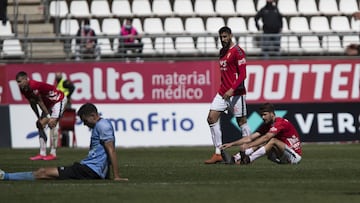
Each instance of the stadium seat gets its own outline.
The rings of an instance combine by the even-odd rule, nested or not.
[[[23,57],[24,55],[24,51],[23,53],[22,48],[19,39],[5,39],[3,42],[2,52],[4,57]]]
[[[192,16],[194,15],[194,11],[193,6],[191,0],[174,0],[174,6],[173,4],[174,10],[174,14],[180,16]]]
[[[142,40],[143,46],[144,44],[143,48],[143,52],[141,53],[148,54],[154,54],[156,53],[153,46],[152,39],[148,37],[143,37]]]
[[[220,28],[226,25],[225,24],[224,18],[220,17],[209,17],[208,19],[207,17],[206,24],[206,31],[210,33],[217,34]]]
[[[331,31],[327,17],[323,16],[314,16],[310,18],[310,27],[311,31],[316,32],[331,32]]]
[[[141,34],[145,31],[143,31],[143,27],[140,19],[138,18],[133,18],[132,21],[133,19],[132,23],[133,27],[137,29],[135,30],[137,30],[139,34]]]
[[[76,18],[89,18],[91,16],[90,11],[88,4],[86,0],[72,0],[70,4],[70,14]]]
[[[114,51],[111,46],[111,44],[109,38],[98,38],[97,40],[100,47],[101,52],[101,56],[113,56],[115,52]]]
[[[282,15],[294,15],[292,16],[298,15],[298,12],[295,0],[278,0],[278,5],[277,5],[279,10]]]
[[[215,15],[214,6],[212,0],[195,0],[194,5],[194,10],[195,14],[196,14],[200,16],[211,16]]]
[[[332,16],[330,22],[332,31],[337,32],[348,32],[352,31],[350,27],[350,24],[348,18],[345,16]]]
[[[109,5],[107,0],[92,0],[90,7],[91,15],[96,17],[99,18],[107,18],[112,17],[112,13],[111,13]]]
[[[242,17],[229,17],[227,21],[227,26],[232,29],[232,32],[235,33],[244,33],[248,32],[247,29],[246,23],[244,18]]]
[[[319,15],[319,12],[317,8],[316,0],[298,0],[298,9],[299,13],[305,16],[308,16]]]
[[[97,35],[101,35],[102,33],[99,22],[99,20],[95,18],[91,19],[90,20],[90,26],[94,31],[96,34]]]
[[[359,11],[358,5],[358,1],[356,0],[339,0],[339,10],[342,14],[349,15],[353,14],[354,12]]]
[[[136,16],[143,17],[148,16],[146,17],[152,16],[153,13],[152,12],[149,0],[133,0],[132,5],[132,13]]]
[[[238,13],[243,16],[254,16],[256,15],[256,11],[254,1],[252,0],[237,0],[235,6],[237,14]]]
[[[159,53],[164,54],[169,54],[173,55],[177,53],[178,53],[174,46],[174,43],[172,38],[170,37],[156,37],[155,40],[154,46],[156,51]]]
[[[297,36],[282,36],[281,39],[281,49],[283,54],[298,54],[300,55],[303,51],[301,47]]]
[[[219,50],[216,45],[215,38],[213,37],[198,37],[197,40],[197,47],[201,53],[208,54],[215,54],[219,53]]]
[[[322,40],[323,49],[329,53],[344,53],[344,49],[341,44],[341,42],[339,36],[335,36],[337,35],[333,36],[324,36]]]
[[[223,16],[234,16],[235,14],[235,7],[233,1],[234,0],[216,0],[215,5],[215,12],[220,15]]]
[[[190,33],[194,33],[201,34],[206,33],[204,23],[202,19],[203,18],[197,17],[190,17],[185,19],[185,31]]]
[[[102,24],[101,29],[103,34],[108,35],[119,35],[121,29],[119,19],[115,18],[104,18]]]
[[[256,10],[258,11],[266,5],[266,0],[258,0],[256,6]]]
[[[288,19],[284,17],[282,18],[283,24],[282,31],[280,32],[285,33],[289,33],[290,32],[287,20]]]
[[[259,45],[258,43],[253,36],[246,36],[242,37],[243,36],[239,37],[239,43],[244,50],[246,54],[260,54],[261,52],[261,48],[257,45]]]
[[[163,34],[164,32],[164,31],[161,19],[156,17],[157,18],[146,18],[144,21],[144,25],[143,23],[144,32],[148,34]]]
[[[360,42],[359,35],[344,35],[343,38],[343,46],[344,48],[349,45],[352,44],[360,44]]]
[[[175,42],[175,47],[178,52],[182,54],[196,54],[200,51],[199,50],[195,48],[195,45],[193,37],[176,37]]]
[[[69,12],[68,6],[66,1],[64,0],[58,0],[56,1],[51,1],[49,7],[49,13],[51,17],[66,17],[66,16]]]
[[[321,54],[324,50],[322,48],[320,44],[319,37],[317,36],[312,35],[310,36],[302,36],[301,39],[301,46],[305,53],[317,54]]]
[[[166,33],[174,33],[181,34],[185,32],[182,20],[180,17],[167,17],[169,18],[165,18],[164,23],[164,29]]]
[[[319,0],[318,4],[319,6],[319,12],[324,15],[328,15],[331,16],[340,14],[338,8],[338,6],[336,0]]]
[[[132,17],[133,15],[130,4],[128,0],[114,0],[112,1],[111,10],[113,15],[120,17]]]
[[[60,25],[60,34],[63,35],[71,35],[75,36],[80,27],[78,21],[75,19],[62,19]]]
[[[359,32],[360,30],[360,20],[354,20],[356,19],[352,17],[351,20],[350,24],[351,26],[351,30],[355,32]]]
[[[291,32],[300,33],[305,33],[310,32],[309,26],[306,17],[291,17],[289,23],[289,29]]]
[[[247,25],[248,31],[251,33],[260,33],[260,31],[256,28],[255,21],[254,17],[250,17],[248,20]],[[259,23],[260,27],[262,27],[262,23],[261,19]]]
[[[10,20],[9,22],[8,20],[4,26],[1,22],[0,25],[0,36],[12,36],[15,34],[12,31],[11,24]]]
[[[153,0],[152,5],[152,10],[155,15],[160,16],[171,16],[173,14],[169,0]]]

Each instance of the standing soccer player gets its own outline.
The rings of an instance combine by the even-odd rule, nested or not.
[[[210,129],[213,143],[215,147],[215,152],[210,159],[205,161],[206,164],[214,164],[223,161],[220,148],[222,144],[222,133],[219,119],[222,111],[223,112],[228,109],[236,117],[238,125],[242,131],[242,136],[247,136],[251,134],[250,129],[247,123],[247,119],[246,117],[247,113],[245,97],[246,93],[246,89],[244,83],[246,76],[246,56],[244,51],[240,46],[235,44],[232,40],[233,35],[231,29],[225,26],[219,29],[219,36],[221,41],[222,47],[220,51],[220,58],[219,62],[221,74],[221,83],[218,91],[211,104],[207,119]]]
[[[30,160],[52,160],[56,159],[56,150],[58,138],[58,134],[53,129],[57,126],[58,121],[61,116],[67,102],[67,98],[63,95],[65,94],[59,90],[54,86],[46,83],[33,80],[29,78],[26,72],[20,71],[16,76],[16,80],[20,89],[21,93],[26,97],[30,104],[32,109],[37,117],[36,125],[38,129],[39,135],[40,148],[40,152],[37,156],[30,157]],[[46,148],[47,136],[44,130],[46,127],[50,127],[51,149],[50,153],[51,154],[47,155]],[[42,112],[40,115],[38,107],[39,106]]]

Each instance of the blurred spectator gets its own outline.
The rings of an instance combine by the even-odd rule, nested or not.
[[[143,45],[143,43],[141,41],[141,37],[135,27],[132,26],[132,19],[126,19],[124,25],[121,27],[120,36],[123,37],[119,39],[119,48],[118,46],[119,53],[123,53],[126,54],[128,50],[130,50],[134,53],[142,53]]]
[[[82,55],[87,54],[91,54],[95,55],[96,59],[96,60],[100,60],[100,48],[97,42],[96,35],[95,31],[90,27],[90,23],[89,19],[84,19],[83,24],[79,29],[76,35],[77,36],[76,43],[76,51],[75,56],[76,54],[76,60],[80,60]]]
[[[345,54],[351,56],[356,56],[360,55],[360,44],[352,44],[348,45],[345,49]],[[352,15],[352,18],[353,16],[355,20],[360,20],[360,11],[356,12],[355,11]]]
[[[360,55],[360,44],[351,44],[347,46],[345,50],[346,55],[353,56],[355,56]]]
[[[1,20],[3,25],[6,25],[7,17],[7,8],[8,0],[1,0],[0,3],[0,20]]]
[[[282,20],[282,14],[280,13],[274,0],[266,0],[266,5],[258,11],[256,15],[255,16],[255,24],[258,30],[261,30],[258,20],[261,19],[263,24],[263,25],[262,29],[264,34],[261,41],[261,45],[263,54],[265,58],[269,58],[267,57],[272,54],[279,55],[280,53],[280,43],[281,37],[279,34],[282,30],[283,25]]]
[[[70,80],[64,79],[64,78],[61,72],[57,72],[55,76],[56,84],[56,88],[64,93],[64,96],[67,97],[67,102],[65,105],[65,109],[64,111],[70,110],[71,108],[71,96],[73,93],[75,89],[75,85]],[[61,142],[61,146],[65,146],[68,147],[69,145],[69,131],[61,130],[60,140],[59,141]],[[56,127],[57,132],[59,129],[58,130],[59,125],[58,124]]]

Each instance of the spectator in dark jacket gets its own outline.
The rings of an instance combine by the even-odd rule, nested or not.
[[[280,49],[280,43],[281,37],[279,34],[281,33],[283,25],[282,22],[282,15],[279,11],[274,1],[275,0],[266,0],[266,5],[258,11],[258,12],[255,16],[255,23],[258,30],[261,30],[258,20],[261,19],[263,24],[263,25],[262,29],[264,34],[262,38],[262,44],[261,42],[263,54],[266,59],[270,55],[279,55]]]
[[[97,42],[96,35],[95,31],[90,27],[90,23],[89,19],[85,19],[82,26],[81,26],[77,32],[76,37],[76,50],[75,57],[76,55],[76,60],[80,60],[80,57],[86,54],[91,54],[95,55],[96,59],[96,60],[100,60],[100,48]]]

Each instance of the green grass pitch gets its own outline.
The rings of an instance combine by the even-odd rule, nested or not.
[[[116,182],[107,180],[85,181],[55,181],[0,181],[0,202],[6,203],[11,202],[44,202],[48,203],[57,202],[65,203],[76,202],[118,202],[156,202],[165,203],[184,202],[188,203],[197,202],[227,202],[273,202],[310,203],[314,202],[339,203],[360,202],[360,144],[303,144],[303,161],[298,165],[277,165],[262,157],[250,165],[240,166],[219,164],[213,165],[206,165],[202,162],[209,157],[214,149],[210,147],[175,147],[153,148],[117,148],[120,168],[122,176],[129,178],[129,182]],[[38,149],[0,149],[0,168],[8,172],[29,171],[42,166],[49,166],[68,165],[86,156],[87,149],[59,148],[58,153],[59,159],[54,161],[29,161],[28,157],[37,153]],[[235,152],[235,148],[231,148],[230,153]]]

